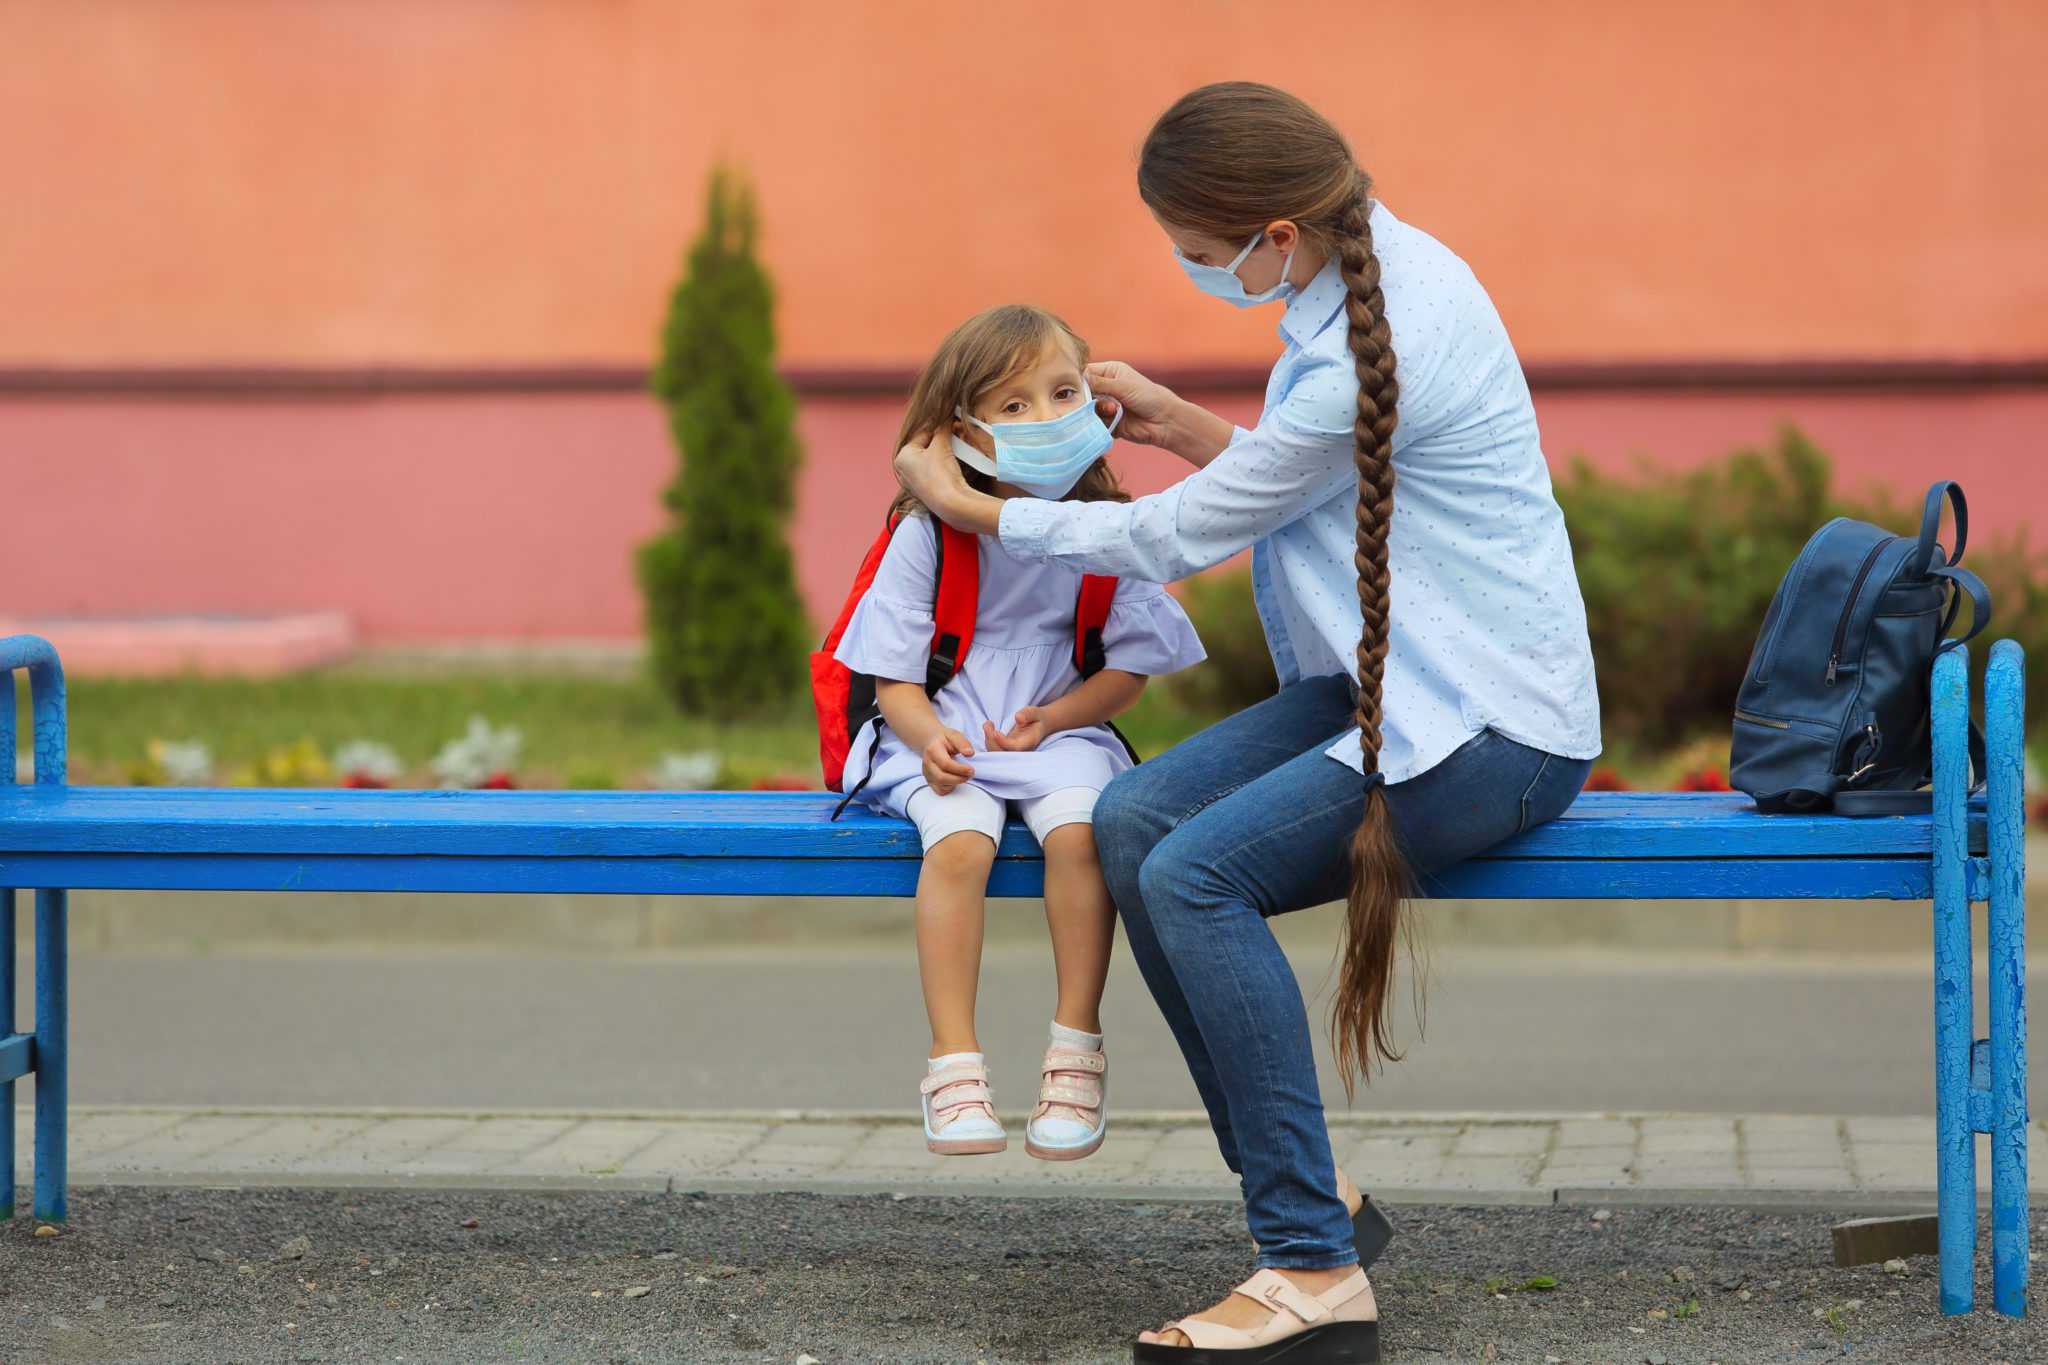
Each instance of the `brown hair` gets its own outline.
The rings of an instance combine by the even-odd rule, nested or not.
[[[1089,344],[1054,314],[1031,305],[1011,304],[990,308],[961,323],[943,341],[917,377],[894,450],[935,431],[952,432],[956,408],[972,413],[976,402],[992,388],[1036,365],[1052,345],[1066,348],[1078,369],[1086,367]],[[1113,467],[1104,458],[1088,468],[1063,501],[1130,501]],[[926,510],[909,492],[899,492],[891,506],[891,515]],[[994,478],[963,465],[962,473],[969,485],[983,492],[993,491]]]
[[[1346,316],[1358,388],[1354,432],[1358,490],[1355,561],[1363,627],[1356,653],[1357,716],[1368,779],[1363,818],[1351,844],[1352,883],[1331,1024],[1338,1065],[1349,1094],[1356,1079],[1368,1079],[1377,1060],[1401,1058],[1389,1037],[1391,964],[1411,879],[1395,839],[1390,810],[1376,773],[1381,740],[1383,666],[1388,646],[1389,584],[1387,539],[1392,516],[1395,478],[1391,455],[1399,389],[1369,215],[1372,184],[1337,128],[1303,101],[1277,89],[1252,82],[1207,85],[1185,95],[1160,116],[1144,142],[1137,177],[1140,197],[1162,222],[1238,246],[1280,219],[1292,221],[1310,244],[1336,255],[1347,291]]]

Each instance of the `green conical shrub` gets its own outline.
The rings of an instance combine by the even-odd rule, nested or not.
[[[720,169],[709,180],[704,228],[690,248],[685,276],[673,294],[650,387],[666,409],[681,465],[663,495],[673,523],[639,549],[637,567],[645,601],[650,664],[658,684],[688,713],[727,716],[785,705],[806,682],[809,627],[797,592],[786,534],[802,454],[794,432],[795,399],[774,368],[773,290],[755,253],[756,217],[752,195],[736,175]]]

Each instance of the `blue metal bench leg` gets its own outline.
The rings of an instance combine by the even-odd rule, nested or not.
[[[0,886],[0,1040],[13,1035],[16,1027],[14,890]],[[15,1086],[12,1078],[0,1082],[0,1222],[14,1216],[15,1169]],[[12,764],[13,751],[11,743],[0,747],[0,760]],[[11,709],[13,702],[10,687],[0,701]],[[11,739],[11,726],[0,727],[0,739]]]
[[[0,887],[0,1041],[13,1036],[17,1027],[15,894],[12,888]],[[0,1102],[0,1222],[14,1216],[15,1176],[15,1087],[11,1069],[0,1057]],[[13,785],[16,775],[16,692],[12,668],[0,672],[0,786]]]
[[[33,1036],[15,1035],[13,893],[0,893],[6,904],[0,920],[6,965],[0,983],[0,1076],[35,1075],[33,1215],[57,1223],[66,1219],[68,1049],[67,1044],[68,949],[67,940],[68,898],[64,890],[38,889],[35,898],[36,1025]],[[37,785],[60,785],[66,781],[65,687],[61,666],[53,647],[36,637],[19,636],[0,641],[0,679],[7,683],[0,695],[0,762],[5,764],[4,781],[13,783],[15,771],[13,672],[20,668],[28,671],[33,711],[34,775]],[[5,1217],[13,1212],[13,1086],[0,1086],[0,1117],[7,1132],[0,1165],[7,1185]]]
[[[60,1223],[66,1221],[68,1048],[68,990],[67,893],[62,890],[39,890],[36,894],[35,1164],[34,1169],[34,1215],[42,1221]]]
[[[2018,643],[2005,639],[1994,646],[1985,679],[1985,711],[1988,777],[1987,816],[1990,875],[1988,918],[1990,1099],[1994,1305],[1998,1313],[2022,1317],[2028,1273],[2027,1110],[2025,1033],[2024,892],[2024,656]]]
[[[1972,1308],[1976,1217],[1975,1141],[1970,1109],[1973,1020],[1973,990],[1966,803],[1969,784],[1967,651],[1956,646],[1938,654],[1932,673],[1932,737],[1934,753],[1933,834],[1936,1116],[1939,1244],[1939,1301],[1943,1314],[1963,1314]]]

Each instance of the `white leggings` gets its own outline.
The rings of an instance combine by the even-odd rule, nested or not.
[[[928,852],[941,840],[959,831],[977,831],[999,844],[1007,813],[1005,802],[969,782],[942,796],[929,787],[920,788],[906,801],[906,815],[918,828],[924,850]],[[1042,845],[1051,831],[1065,824],[1092,824],[1092,812],[1100,792],[1092,787],[1062,788],[1042,796],[1020,799],[1014,803],[1030,831]]]

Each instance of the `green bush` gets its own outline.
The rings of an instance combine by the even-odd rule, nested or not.
[[[772,710],[788,702],[806,683],[809,628],[798,596],[785,532],[794,504],[793,484],[802,457],[794,430],[795,398],[775,370],[771,283],[755,254],[756,222],[752,196],[736,177],[718,170],[710,180],[704,229],[689,251],[686,275],[673,294],[651,387],[667,411],[681,466],[663,496],[674,523],[640,548],[637,569],[645,600],[651,667],[657,683],[688,714],[723,716]]]
[[[1830,495],[1828,460],[1807,439],[1788,428],[1773,449],[1739,451],[1721,461],[1682,473],[1645,467],[1626,479],[1600,473],[1581,459],[1556,484],[1586,605],[1606,734],[1632,748],[1663,749],[1706,730],[1724,730],[1761,621],[1786,568],[1819,524],[1844,510]]]
[[[1239,569],[1194,577],[1181,584],[1181,600],[1208,653],[1205,662],[1170,679],[1174,699],[1186,710],[1213,718],[1226,716],[1272,696],[1277,688],[1276,675],[1253,597],[1249,570]]]
[[[1903,534],[1917,534],[1920,509],[1880,493],[1850,498],[1833,489],[1829,459],[1804,436],[1788,426],[1769,450],[1741,450],[1715,463],[1680,473],[1645,466],[1626,479],[1601,474],[1580,460],[1557,484],[1586,604],[1608,742],[1636,752],[1662,750],[1701,734],[1724,734],[1764,613],[1786,570],[1815,530],[1836,514],[1866,520]],[[1966,560],[1991,586],[1995,619],[1976,647],[1980,667],[1991,639],[2012,634],[2038,659],[2048,644],[2048,564],[2016,540],[1968,550]],[[2037,668],[2032,701],[2048,699]]]
[[[1768,449],[1740,451],[1689,472],[1644,466],[1626,478],[1601,473],[1579,460],[1556,480],[1584,596],[1599,681],[1606,746],[1641,763],[1707,737],[1726,738],[1736,694],[1765,612],[1785,573],[1815,529],[1834,515],[1846,515],[1916,535],[1920,508],[1877,493],[1848,498],[1834,490],[1829,458],[1800,433],[1788,427]],[[1183,600],[1209,652],[1208,662],[1170,680],[1171,700],[1211,719],[1271,696],[1275,678],[1251,596],[1249,573],[1238,571],[1190,580]],[[1970,547],[1964,561],[1987,581],[1995,610],[1991,626],[1974,645],[1979,671],[1993,638],[2016,637],[2030,654],[2029,709],[2037,717],[2048,704],[2048,559],[2015,539]]]

